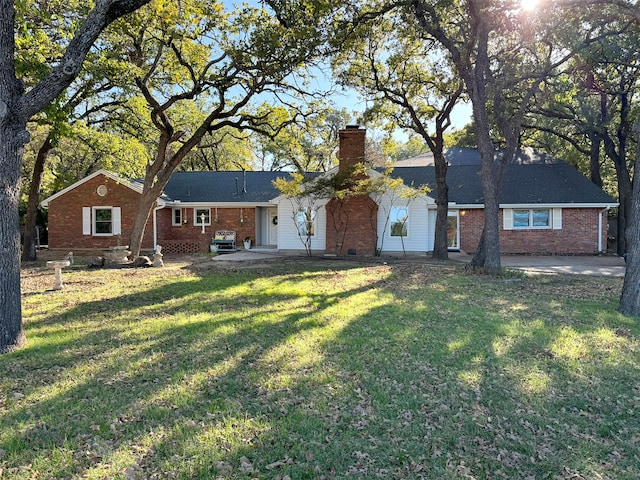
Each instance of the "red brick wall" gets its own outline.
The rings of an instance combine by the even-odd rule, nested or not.
[[[327,218],[326,235],[326,252],[339,255],[347,255],[351,249],[355,254],[369,256],[374,255],[377,242],[377,226],[376,228],[378,206],[369,196],[355,196],[340,200],[333,198],[326,205]]]
[[[365,160],[365,142],[366,130],[354,127],[352,128],[343,129],[339,131],[339,149],[338,153],[339,165],[339,172],[344,172],[358,163],[363,163]]]
[[[465,210],[459,211],[460,227],[460,247],[464,252],[471,253],[475,252],[479,243],[484,223],[484,209],[474,209],[472,210]]]
[[[48,210],[48,236],[50,249],[96,249],[103,250],[119,244],[124,245],[128,244],[133,217],[141,194],[103,175],[98,175],[50,202]],[[117,236],[97,237],[90,235],[83,235],[83,223],[82,208],[94,206],[121,207],[121,224],[122,234],[119,240]],[[152,219],[150,218],[146,227],[142,247],[146,249],[153,248],[153,240]],[[99,185],[104,185],[108,188],[105,196],[99,196],[96,191]]]
[[[350,252],[357,255],[374,255],[377,243],[377,226],[376,226],[378,206],[371,198],[365,195],[359,196],[348,196],[344,199],[332,198],[326,205],[327,220],[326,231],[326,252],[331,254],[346,255]],[[343,174],[352,173],[350,169],[365,161],[365,144],[366,130],[356,126],[352,126],[339,131],[339,172]],[[363,174],[354,178],[362,178]]]
[[[563,208],[562,213],[562,229],[502,230],[502,209],[500,213],[500,230],[501,252],[507,254],[595,254],[598,250],[598,219],[601,209],[571,208]],[[484,213],[482,209],[460,211],[460,233],[461,249],[468,253],[475,253],[482,230]],[[603,223],[602,248],[606,250],[606,222]]]
[[[217,215],[218,220],[216,224],[216,209],[211,207],[211,225],[205,227],[205,233],[202,235],[202,227],[193,225],[193,207],[182,208],[183,225],[179,226],[172,226],[172,208],[161,209],[157,213],[158,237],[158,243],[162,248],[162,253],[189,253],[208,252],[211,241],[217,230],[231,230],[236,232],[236,247],[242,248],[244,238],[249,236],[253,238],[253,244],[255,247],[256,231],[256,208],[217,208]],[[183,223],[186,217],[188,223]],[[240,223],[241,214],[243,219]]]

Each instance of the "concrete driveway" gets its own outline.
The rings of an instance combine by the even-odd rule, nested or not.
[[[508,255],[501,258],[502,266],[532,273],[578,274],[582,275],[623,277],[625,273],[625,263],[622,258],[614,255],[596,256],[562,256]],[[272,249],[253,249],[249,251],[241,250],[235,253],[220,255],[212,259],[217,262],[258,262],[277,261],[287,256]],[[464,252],[450,252],[450,260],[466,263],[470,261],[472,257]]]
[[[505,256],[501,258],[502,265],[505,267],[523,270],[528,272],[539,273],[578,274],[582,275],[623,277],[625,273],[625,262],[621,257],[610,255],[612,256]]]
[[[613,255],[594,256],[584,255],[569,256],[521,255],[506,255],[501,257],[501,266],[533,273],[577,274],[582,275],[624,277],[625,271],[625,262],[623,258]],[[450,259],[466,263],[471,261],[472,256],[463,252],[450,252]]]

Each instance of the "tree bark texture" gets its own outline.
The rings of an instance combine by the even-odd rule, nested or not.
[[[156,199],[160,196],[156,188],[151,189],[144,189],[139,201],[134,218],[131,231],[129,238],[129,248],[132,253],[132,257],[134,258],[140,255],[141,246],[146,227],[147,222],[154,207]]]
[[[627,254],[626,258],[627,264],[622,293],[620,298],[619,309],[622,314],[629,316],[640,317],[640,181],[634,181],[632,194],[631,207],[628,216],[629,221],[626,231],[626,238]],[[634,171],[638,172],[640,168],[640,148],[637,154]],[[640,141],[640,123],[636,123],[634,129],[637,137]]]
[[[0,0],[0,280],[0,353],[11,351],[23,345],[25,341],[21,313],[20,276],[20,236],[18,207],[20,184],[20,175],[24,143],[28,143],[29,137],[26,128],[26,118],[15,113],[20,111],[20,100],[22,93],[22,87],[15,75],[14,59],[15,43],[13,31],[15,13],[12,0]]]
[[[14,122],[0,121],[0,279],[0,353],[6,353],[22,346],[25,342],[21,313],[20,272],[20,237],[18,203],[19,199],[21,162],[23,145],[17,140],[20,132],[25,132],[26,122]]]
[[[172,128],[166,128],[160,132],[157,151],[153,162],[147,165],[142,193],[135,214],[129,239],[129,247],[133,257],[139,256],[146,225],[156,201],[160,196],[174,171],[190,149],[182,148],[176,154],[172,153],[170,148],[172,133]],[[190,144],[197,144],[204,134],[202,126],[190,140]]]
[[[441,147],[440,152],[434,152],[434,163],[436,178],[436,203],[437,207],[436,214],[436,222],[435,231],[434,248],[432,258],[440,260],[448,260],[448,187],[446,177],[448,166]]]
[[[485,22],[479,21],[478,30],[478,52],[474,66],[468,65],[468,71],[463,75],[472,104],[472,109],[476,127],[476,135],[481,161],[481,182],[483,191],[484,217],[483,235],[484,242],[480,243],[472,261],[473,265],[481,266],[488,275],[498,275],[501,271],[499,227],[499,204],[498,197],[500,180],[499,175],[502,170],[498,167],[495,149],[491,137],[489,117],[487,109],[488,97],[487,87],[488,81],[485,75],[489,68],[489,58],[487,50],[489,39],[489,32]]]
[[[640,317],[640,226],[638,220],[640,209],[640,182],[634,182],[633,203],[633,213],[631,216],[631,221],[626,230],[627,250],[626,263],[627,261],[622,293],[620,298],[619,309],[622,314],[629,316]],[[636,162],[636,168],[640,168],[640,162]]]
[[[611,159],[615,166],[619,200],[617,227],[617,252],[620,256],[627,252],[626,237],[626,230],[629,220],[629,216],[631,212],[632,194],[633,187],[630,173],[626,163],[627,159],[627,151],[626,147],[627,143],[626,132],[630,131],[629,124],[629,111],[628,107],[621,107],[620,118],[616,136],[617,144],[609,134],[605,133],[603,137],[604,147],[606,155]],[[624,106],[627,102],[621,101]]]
[[[625,169],[617,174],[617,179],[619,199],[617,226],[617,254],[622,256],[629,251],[626,231],[631,222],[630,218],[633,213],[633,209],[632,205],[633,199],[633,189],[631,180],[628,171]]]

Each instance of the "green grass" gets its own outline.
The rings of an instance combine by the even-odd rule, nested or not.
[[[0,357],[0,479],[322,479],[597,478],[638,479],[640,466],[640,327],[616,312],[621,279],[510,275],[500,280],[469,275],[454,267],[408,263],[372,265],[303,261],[254,270],[191,270],[180,268],[64,271],[65,290],[48,292],[53,282],[50,270],[32,267],[23,271],[23,310],[28,343],[24,349]]]

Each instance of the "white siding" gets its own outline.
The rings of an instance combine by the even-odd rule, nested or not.
[[[408,235],[404,239],[404,248],[406,252],[423,253],[433,250],[435,226],[435,212],[432,199],[421,198],[409,201]],[[293,217],[299,206],[289,199],[282,197],[277,200],[278,210],[278,249],[304,251],[304,245],[298,234]],[[383,247],[383,253],[398,252],[403,252],[402,241],[400,237],[391,237],[389,224],[383,234],[386,218],[390,211],[390,206],[407,206],[407,200],[396,198],[392,205],[391,199],[387,196],[381,200],[378,212],[378,248]],[[326,200],[316,204],[315,234],[312,239],[312,251],[326,251]]]
[[[378,248],[382,249],[382,253],[402,252],[404,242],[404,251],[409,252],[426,252],[433,249],[433,230],[430,226],[429,212],[427,206],[427,201],[423,198],[412,200],[408,203],[409,216],[407,224],[408,228],[406,237],[390,236],[390,225],[387,220],[391,207],[395,206],[402,207],[407,206],[407,200],[397,198],[393,201],[388,197],[383,197],[380,203],[378,214]]]
[[[296,250],[305,251],[305,246],[298,233],[296,225],[294,221],[294,216],[300,206],[288,198],[281,198],[278,204],[278,250]],[[316,210],[314,233],[311,240],[311,249],[314,251],[326,251],[326,200],[318,203],[314,206]]]

